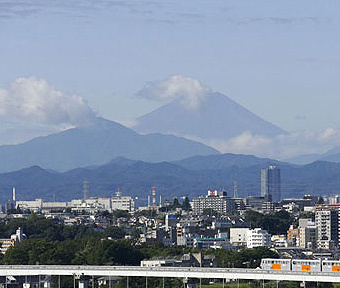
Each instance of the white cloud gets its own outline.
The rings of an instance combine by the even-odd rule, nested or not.
[[[273,142],[273,140],[269,138],[263,136],[253,135],[249,132],[243,132],[243,133],[227,141],[219,140],[211,140],[205,143],[217,149],[223,153],[231,153],[248,154],[252,154],[264,156],[262,154],[263,150],[267,152],[265,147],[270,147]]]
[[[182,104],[189,109],[194,109],[198,108],[205,99],[207,95],[211,90],[206,87],[202,84],[196,79],[179,75],[175,75],[163,81],[155,82],[151,82],[138,92],[137,93],[138,96],[149,99],[161,101],[167,101],[175,99],[180,99]]]
[[[9,119],[13,121],[31,122],[41,124],[55,126],[66,127],[72,125],[78,125],[86,123],[94,118],[95,114],[82,97],[77,95],[65,93],[57,90],[50,84],[46,80],[33,77],[27,78],[18,78],[5,89],[0,89],[0,120],[4,121]]]
[[[297,132],[285,135],[280,135],[274,138],[270,138],[254,135],[248,132],[245,132],[238,136],[226,141],[212,140],[205,143],[217,149],[223,153],[230,153],[253,154],[262,157],[270,157],[276,159],[283,159],[305,154],[312,154],[316,153],[321,154],[335,147],[340,145],[340,129],[328,128],[324,130],[316,132],[307,131]]]

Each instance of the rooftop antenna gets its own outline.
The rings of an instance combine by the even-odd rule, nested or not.
[[[121,197],[122,194],[120,190],[120,187],[118,187],[118,191],[116,192],[116,196],[119,197]]]
[[[88,180],[85,178],[83,182],[83,197],[85,201],[88,197],[89,191],[88,184]]]

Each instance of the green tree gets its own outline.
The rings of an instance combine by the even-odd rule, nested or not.
[[[325,204],[325,202],[322,196],[319,196],[317,203],[318,204]]]
[[[112,213],[115,218],[129,218],[130,216],[129,212],[127,210],[123,210],[117,209],[112,212],[114,213]]]
[[[176,196],[173,200],[172,208],[174,209],[179,208],[181,207],[181,203],[180,205],[178,198]]]
[[[191,209],[191,207],[190,202],[188,197],[186,196],[182,204],[182,209],[186,211],[192,210]]]
[[[121,239],[125,237],[125,231],[123,229],[116,226],[112,226],[105,229],[103,234],[105,235],[103,236],[109,237],[113,239]]]
[[[265,215],[255,211],[246,211],[245,216],[245,220],[250,224],[252,228],[258,227],[267,230],[271,234],[285,234],[289,228],[289,226],[295,221],[286,210],[282,210],[272,214]]]
[[[228,250],[219,250],[215,252],[217,260],[218,267],[236,267],[241,268],[241,267],[245,268],[249,267],[250,268],[254,268],[259,267],[262,258],[279,258],[279,255],[275,252],[266,247],[258,247],[253,249],[246,249],[238,251]]]

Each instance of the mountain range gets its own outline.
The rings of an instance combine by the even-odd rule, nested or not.
[[[323,154],[306,154],[297,156],[292,158],[286,159],[286,161],[292,163],[301,165],[311,163],[317,161],[326,161],[331,162],[340,163],[340,146],[337,146]]]
[[[119,187],[128,194],[138,198],[141,204],[145,204],[151,187],[155,186],[160,194],[165,198],[171,199],[176,196],[185,195],[192,197],[206,194],[207,189],[226,189],[230,194],[236,179],[240,196],[260,195],[260,169],[275,164],[281,169],[283,197],[298,197],[307,193],[319,195],[340,193],[340,164],[321,161],[306,165],[297,165],[266,158],[260,158],[250,155],[224,154],[204,144],[166,133],[188,136],[193,139],[217,139],[226,140],[246,132],[256,135],[273,136],[287,133],[284,130],[260,118],[224,95],[217,93],[210,93],[206,98],[204,103],[194,109],[183,106],[182,101],[178,99],[138,119],[136,127],[139,133],[118,123],[97,117],[90,125],[78,127],[43,137],[39,137],[18,145],[0,146],[0,201],[9,199],[12,186],[17,186],[18,199],[31,199],[38,198],[62,200],[82,197],[83,179],[89,179],[91,196],[110,196]],[[318,155],[318,159],[335,159],[339,156],[340,147],[324,155]],[[149,134],[140,133],[158,132]]]
[[[340,163],[318,162],[301,166],[268,159],[259,158],[249,155],[221,154],[223,155],[197,156],[174,162],[149,163],[141,161],[132,160],[120,157],[104,165],[90,168],[78,168],[63,173],[45,170],[37,166],[0,174],[0,182],[1,188],[0,201],[10,200],[12,187],[16,187],[18,200],[30,200],[36,198],[61,201],[83,197],[82,189],[84,179],[89,180],[89,196],[112,196],[119,186],[123,194],[138,197],[138,204],[146,204],[148,196],[151,192],[151,187],[156,186],[157,195],[162,195],[164,199],[172,200],[172,198],[187,195],[191,198],[200,195],[205,195],[208,189],[226,190],[229,195],[233,194],[234,180],[238,182],[238,193],[240,197],[260,194],[260,169],[273,164],[281,169],[282,197],[289,198],[297,198],[305,194],[322,195],[330,195],[339,194],[340,180]]]
[[[27,142],[16,145],[12,145],[0,146],[0,171],[4,172],[8,171],[12,171],[31,166],[36,165],[46,169],[50,169],[60,171],[64,171],[80,167],[99,165],[106,163],[112,159],[120,156],[128,158],[150,162],[173,161],[196,155],[201,155],[220,154],[217,150],[200,143],[183,138],[171,135],[164,135],[157,133],[142,135],[118,123],[101,118],[96,118],[91,124],[83,127],[78,127],[43,137],[39,137]]]

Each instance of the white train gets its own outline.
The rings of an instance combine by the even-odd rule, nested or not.
[[[289,271],[296,271],[317,272],[340,272],[340,260],[317,260],[295,259],[276,259],[266,258],[261,260],[261,269],[266,270]]]

